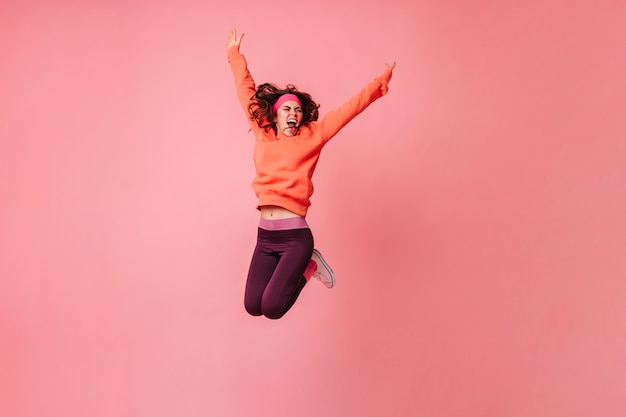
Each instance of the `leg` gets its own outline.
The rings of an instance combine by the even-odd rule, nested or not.
[[[261,237],[261,232],[259,229],[259,234],[256,246],[252,256],[247,279],[244,297],[244,305],[247,312],[254,316],[258,316],[262,315],[262,302],[263,294],[272,276],[280,258],[272,249],[269,241]]]
[[[280,257],[271,278],[264,291],[262,301],[262,314],[269,318],[277,319],[283,316],[293,305],[307,282],[303,275],[309,263],[313,249],[313,237],[309,228],[269,232],[274,235],[276,252]]]

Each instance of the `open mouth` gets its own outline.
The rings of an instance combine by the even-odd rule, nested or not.
[[[297,125],[297,123],[295,119],[289,119],[287,122],[288,126],[291,128],[295,128]]]

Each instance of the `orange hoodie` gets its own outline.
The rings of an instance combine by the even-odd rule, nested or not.
[[[267,205],[280,206],[305,218],[313,191],[312,177],[323,146],[344,126],[373,102],[387,93],[392,71],[388,69],[340,107],[327,113],[320,121],[315,121],[299,127],[296,137],[285,136],[282,132],[276,133],[272,128],[267,131],[259,126],[256,121],[250,119],[248,108],[251,97],[256,93],[256,85],[247,67],[247,63],[238,46],[228,48],[228,59],[233,73],[237,94],[255,137],[254,160],[257,175],[251,185],[259,200],[256,209]]]

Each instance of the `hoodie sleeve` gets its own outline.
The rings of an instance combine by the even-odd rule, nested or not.
[[[238,46],[233,46],[228,49],[228,60],[230,64],[238,97],[244,112],[253,130],[259,126],[255,122],[250,120],[250,116],[248,108],[251,101],[251,97],[256,93],[256,85],[248,69],[246,59],[240,52]]]
[[[355,117],[368,107],[371,103],[388,93],[388,84],[392,76],[392,70],[386,69],[381,75],[372,81],[358,93],[337,109],[329,111],[323,118],[320,123],[321,133],[323,141],[326,142],[334,136],[347,124]]]

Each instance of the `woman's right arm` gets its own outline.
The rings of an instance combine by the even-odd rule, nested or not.
[[[239,50],[244,33],[238,36],[236,30],[232,30],[227,43],[228,59],[233,75],[237,94],[243,109],[248,119],[251,117],[248,109],[251,97],[256,93],[256,85],[247,67],[247,63],[244,57]],[[256,122],[249,121],[253,129]]]

